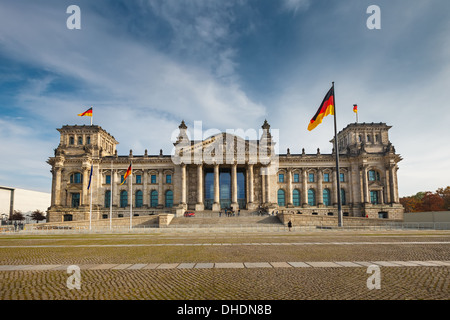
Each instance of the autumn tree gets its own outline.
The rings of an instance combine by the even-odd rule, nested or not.
[[[419,211],[441,211],[445,210],[444,207],[444,201],[442,197],[439,194],[430,192],[426,192],[424,197],[423,197],[421,205],[421,210]]]
[[[435,192],[442,198],[444,202],[444,210],[450,210],[450,186],[448,186],[444,189],[445,188],[440,188]]]

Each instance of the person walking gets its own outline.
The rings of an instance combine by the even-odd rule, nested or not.
[[[292,225],[291,219],[290,221],[289,219],[288,226],[289,231],[291,231]]]

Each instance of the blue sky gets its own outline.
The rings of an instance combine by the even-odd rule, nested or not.
[[[125,155],[132,149],[134,154],[143,154],[145,149],[156,155],[162,147],[166,155],[172,152],[172,134],[183,118],[191,129],[195,121],[202,121],[204,129],[259,129],[265,119],[280,133],[279,152],[299,153],[303,147],[311,154],[319,147],[322,153],[331,152],[333,131],[332,117],[325,118],[324,123],[309,133],[306,128],[331,84],[335,80],[339,130],[354,120],[353,103],[359,104],[359,122],[385,122],[391,126],[390,139],[403,159],[398,172],[400,196],[450,185],[450,114],[446,95],[450,82],[450,2],[446,0],[342,0],[249,0],[221,1],[217,0],[61,1],[3,0],[0,5],[0,185],[51,192],[50,166],[46,162],[60,141],[57,129],[66,124],[89,124],[89,118],[76,116],[88,106],[94,106],[94,122],[112,134],[119,141],[118,152]],[[81,8],[81,30],[68,30],[66,8],[74,3]],[[366,25],[368,6],[374,4],[381,8],[381,30],[369,30]]]

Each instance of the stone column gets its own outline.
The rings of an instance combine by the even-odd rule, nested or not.
[[[197,167],[197,203],[195,207],[195,210],[198,211],[202,211],[204,210],[203,195],[203,168],[202,164],[198,164]]]
[[[181,185],[182,183],[181,190],[181,204],[185,205],[186,203],[186,164],[182,163],[184,164],[181,164]]]
[[[364,165],[362,169],[363,181],[363,199],[364,203],[370,203],[369,191],[368,182],[368,176],[367,178],[368,170],[368,166],[366,165]]]
[[[235,163],[232,164],[231,177],[231,193],[232,201],[231,206],[234,211],[237,211],[239,208],[239,206],[237,202],[237,164]]]
[[[340,191],[337,190],[337,182],[336,171],[337,170],[333,169],[331,174],[332,184],[331,201],[333,206],[337,206],[338,198],[340,195]],[[342,186],[341,187],[342,189]]]
[[[214,164],[214,202],[212,208],[213,211],[219,211],[220,209],[220,192],[219,173],[219,166],[218,164]]]
[[[59,206],[61,205],[61,179],[62,169],[59,167],[55,167],[55,180],[54,199],[54,205]]]
[[[163,177],[164,179],[163,173],[163,169],[159,169],[158,174],[158,207],[163,208],[164,206],[164,202],[163,185]]]
[[[253,204],[254,200],[254,183],[253,178],[254,174],[253,173],[253,169],[254,165],[253,164],[249,164],[248,167],[248,193],[249,197],[248,198],[248,202],[249,204]]]
[[[271,176],[269,174],[270,171],[268,167],[265,167],[266,191],[266,202],[270,205],[272,203],[271,200],[271,184],[270,180]]]
[[[391,191],[390,184],[391,186],[390,178],[391,180],[390,175],[389,169],[388,167],[385,171],[386,178],[385,181],[386,185],[385,186],[386,194],[386,198],[385,196],[386,203],[392,203],[391,196]]]
[[[308,184],[307,175],[307,171],[304,167],[302,170],[302,192],[301,194],[302,206],[305,207],[308,205],[308,187],[307,182]]]
[[[118,207],[119,207],[120,203],[120,195],[119,188],[120,182],[117,170],[113,170],[113,174],[112,183],[114,183],[113,192],[113,206]]]
[[[317,205],[319,206],[323,206],[323,186],[322,181],[323,179],[322,175],[322,171],[323,170],[319,169],[317,171]]]
[[[83,205],[89,206],[88,191],[87,189],[89,181],[89,171],[88,173],[89,168],[85,167],[83,167],[83,171],[82,173],[83,177],[82,188],[82,198],[80,206],[85,206]]]
[[[292,168],[288,168],[287,173],[288,187],[287,194],[287,207],[293,207],[292,192],[293,194],[292,185]]]
[[[391,164],[389,171],[390,181],[391,198],[391,202],[394,203],[398,203],[398,192],[396,182],[396,175],[395,164]]]
[[[148,208],[150,205],[150,195],[148,189],[148,172],[147,170],[143,170],[143,203],[144,207]]]

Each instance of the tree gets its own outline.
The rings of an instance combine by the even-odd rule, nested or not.
[[[400,198],[400,203],[404,206],[405,210],[406,213],[411,212],[417,212],[421,210],[422,202],[422,201],[415,196],[410,196],[408,197],[404,197]]]
[[[12,216],[10,216],[10,220],[15,221],[13,220],[17,220],[21,221],[25,219],[25,218],[23,214],[20,210],[14,210],[14,212]]]
[[[441,196],[444,201],[444,210],[450,210],[450,186],[448,186],[444,189],[445,188],[439,188],[436,192],[437,194]]]
[[[426,192],[424,198],[423,196],[421,207],[421,211],[441,211],[445,210],[444,207],[444,201],[442,197],[439,194],[430,192]]]
[[[44,220],[46,218],[43,212],[37,209],[38,210],[33,211],[31,215],[32,220],[34,220],[38,223],[40,221]]]

